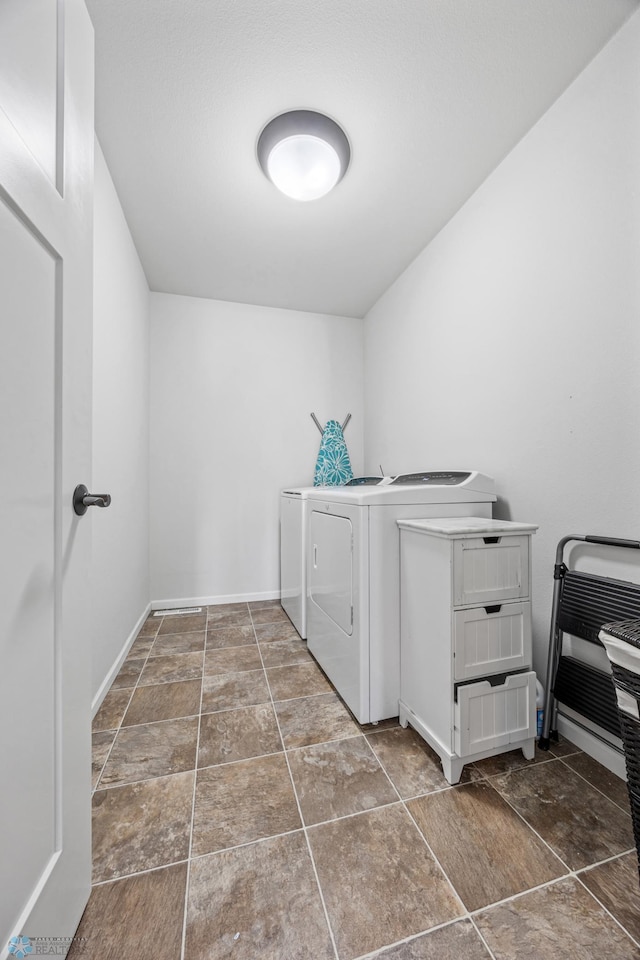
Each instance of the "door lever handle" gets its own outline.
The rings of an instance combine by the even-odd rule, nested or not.
[[[73,509],[78,516],[84,516],[89,506],[95,506],[105,508],[111,504],[111,495],[107,494],[90,494],[87,488],[84,484],[80,484],[75,488],[73,496]]]

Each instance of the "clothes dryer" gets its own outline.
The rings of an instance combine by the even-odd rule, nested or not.
[[[459,516],[492,517],[492,503],[496,500],[494,480],[476,471],[440,471],[401,475],[382,485],[356,487],[311,488],[307,495],[307,540],[306,627],[308,647],[358,721],[365,724],[397,716],[400,687],[400,581],[399,532],[396,520]]]
[[[321,490],[334,491],[335,487],[308,487],[287,488],[281,492],[280,511],[280,575],[281,605],[302,639],[307,638],[306,613],[307,587],[307,551],[308,515],[307,506],[309,494]],[[347,485],[349,489],[357,487],[392,483],[393,477],[358,477],[351,480]]]

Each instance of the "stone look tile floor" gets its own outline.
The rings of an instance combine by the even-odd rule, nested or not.
[[[149,616],[94,720],[93,793],[94,887],[70,958],[158,960],[463,960],[601,960],[640,960],[640,886],[625,784],[566,741],[526,762],[519,751],[466,766],[460,785],[449,787],[434,752],[411,730],[402,730],[394,720],[364,727],[354,721],[275,601],[212,606],[199,615]]]

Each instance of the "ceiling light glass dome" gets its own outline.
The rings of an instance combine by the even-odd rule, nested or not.
[[[324,115],[313,111],[289,111],[271,120],[263,129],[257,143],[258,160],[263,171],[279,190],[288,196],[301,201],[314,200],[327,194],[344,176],[350,161],[350,147],[346,136],[338,124]]]

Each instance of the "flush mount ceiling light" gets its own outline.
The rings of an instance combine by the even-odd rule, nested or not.
[[[263,171],[279,190],[288,196],[301,201],[313,200],[325,195],[342,179],[349,165],[351,151],[346,135],[338,124],[326,116],[315,111],[297,110],[279,115],[268,123],[261,132],[257,144],[258,160]]]

